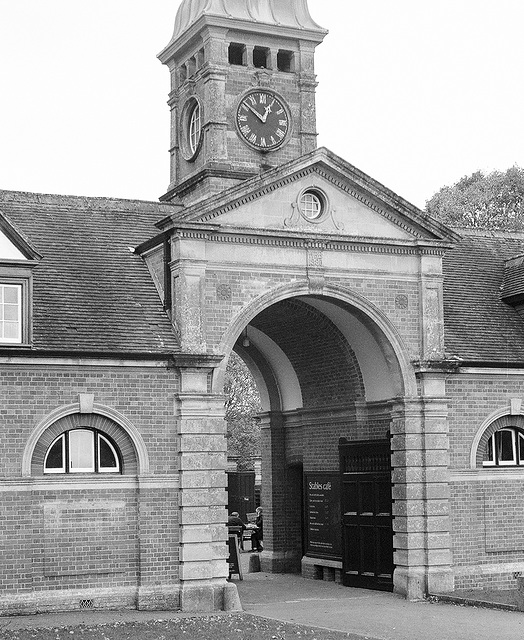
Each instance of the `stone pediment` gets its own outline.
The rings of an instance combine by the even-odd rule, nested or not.
[[[401,241],[455,241],[457,237],[455,233],[437,221],[427,217],[421,211],[354,167],[325,149],[319,149],[281,167],[267,171],[262,174],[220,194],[211,201],[197,203],[170,222],[175,225],[182,223],[205,223],[219,226],[223,230],[256,230],[258,234],[285,232],[302,235],[317,235],[338,236],[345,239],[377,239]],[[324,210],[316,215],[317,195]],[[165,220],[162,225],[169,226]]]

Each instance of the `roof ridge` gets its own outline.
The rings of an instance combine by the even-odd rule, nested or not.
[[[496,229],[489,229],[474,227],[453,226],[451,228],[459,233],[463,236],[481,237],[490,238],[522,239],[524,239],[524,231],[512,230],[514,231],[507,231]]]
[[[150,200],[132,199],[98,196],[84,196],[65,194],[54,194],[0,189],[0,204],[5,203],[35,204],[41,206],[49,206],[66,208],[71,206],[88,210],[113,211],[145,212],[147,211],[156,212],[161,215],[181,208],[182,205]]]

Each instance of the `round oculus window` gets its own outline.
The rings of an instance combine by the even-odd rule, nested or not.
[[[313,189],[308,189],[302,193],[299,199],[299,206],[302,216],[309,221],[318,221],[324,214],[326,207],[326,201],[324,195],[320,192]]]

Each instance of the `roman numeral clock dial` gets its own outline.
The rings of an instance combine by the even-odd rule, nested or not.
[[[237,108],[236,119],[237,128],[240,136],[247,144],[261,151],[272,151],[281,146],[287,139],[290,128],[290,118],[288,109],[281,98],[275,93],[264,90],[253,90],[242,98]]]

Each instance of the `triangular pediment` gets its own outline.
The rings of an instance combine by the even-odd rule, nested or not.
[[[181,222],[217,224],[223,229],[231,228],[272,232],[297,232],[301,235],[317,234],[350,238],[403,241],[454,241],[457,236],[453,231],[425,215],[418,209],[351,165],[325,149],[320,149],[281,167],[272,169],[221,194],[212,200],[198,203],[172,221],[176,224]]]

